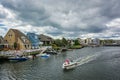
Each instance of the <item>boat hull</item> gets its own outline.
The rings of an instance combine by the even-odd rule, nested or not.
[[[25,61],[29,58],[17,58],[11,57],[13,58],[8,58],[10,62],[11,61]]]
[[[76,67],[77,65],[77,63],[75,62],[71,63],[66,65],[64,62],[62,68],[64,69],[68,69],[66,70],[71,69],[72,69]]]
[[[43,53],[45,54],[39,54],[36,56],[45,57],[46,58],[50,56],[50,54],[49,54]]]
[[[41,57],[43,57],[47,58],[51,55],[47,54],[44,54],[46,55],[41,55]]]

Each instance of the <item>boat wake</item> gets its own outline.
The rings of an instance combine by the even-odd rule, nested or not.
[[[76,61],[78,65],[76,66],[78,66],[88,63],[93,62],[94,63],[99,62],[103,62],[115,59],[119,59],[120,58],[120,54],[118,49],[114,49],[116,50],[106,50],[98,52],[92,55],[85,56],[77,59],[78,60],[74,60]]]
[[[96,59],[99,55],[100,54],[94,54],[96,55],[91,55],[77,59],[77,60],[74,61],[77,62],[77,66],[80,66],[87,63],[92,61]]]

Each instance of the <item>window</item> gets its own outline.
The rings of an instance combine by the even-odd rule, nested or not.
[[[23,36],[21,37],[24,42],[26,41],[26,38]]]
[[[12,34],[7,35],[10,37],[8,38],[12,37]]]
[[[10,33],[8,36],[10,37]]]
[[[38,39],[37,35],[36,37],[35,35],[35,39]]]
[[[25,47],[26,48],[27,48],[26,44]]]

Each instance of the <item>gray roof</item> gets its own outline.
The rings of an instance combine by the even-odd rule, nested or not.
[[[1,35],[0,38],[0,44],[6,44],[7,43]]]
[[[18,30],[16,29],[10,29],[15,33],[16,41],[18,37],[19,38],[21,39],[23,43],[25,43],[22,38],[23,37],[29,41],[30,44],[30,42],[27,36]]]
[[[39,35],[38,36],[39,40],[42,41],[53,41],[53,39],[51,37],[41,34]]]

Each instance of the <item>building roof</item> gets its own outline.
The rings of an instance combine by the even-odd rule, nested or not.
[[[7,43],[1,35],[0,38],[0,44],[6,44]]]
[[[39,35],[38,36],[39,40],[42,41],[53,41],[53,39],[51,37],[41,34]]]
[[[25,41],[24,42],[22,38],[24,38],[28,40],[30,42],[26,35],[19,31],[20,30],[14,29],[9,29],[12,30],[15,34],[16,41],[18,37],[23,43],[27,43]]]

